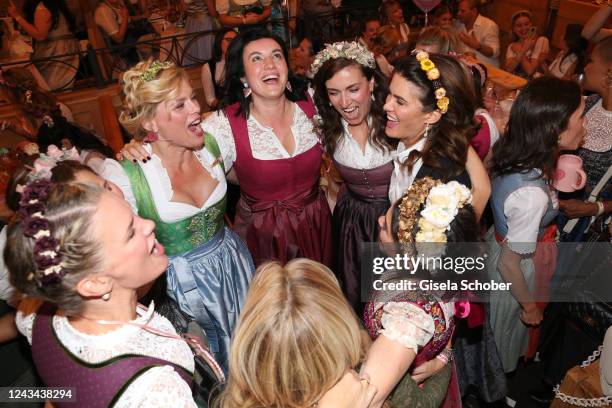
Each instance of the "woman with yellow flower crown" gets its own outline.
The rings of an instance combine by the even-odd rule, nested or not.
[[[455,180],[472,189],[472,205],[477,216],[481,215],[488,200],[491,188],[487,173],[477,154],[470,145],[470,141],[476,132],[477,124],[474,119],[474,112],[477,105],[473,89],[465,84],[472,84],[469,72],[458,59],[448,56],[416,51],[398,62],[390,84],[390,93],[384,108],[387,115],[386,133],[388,137],[399,140],[389,192],[390,202],[395,204],[413,183],[427,176],[445,181]],[[475,337],[470,334],[463,334],[467,325],[461,322],[455,341],[460,381],[464,393],[470,385],[479,390],[479,396],[487,401],[495,401],[500,395],[495,391],[505,388],[505,380],[490,328],[482,316],[475,322],[476,313],[468,319],[477,326]],[[425,364],[422,369],[433,373],[436,367],[428,368]]]
[[[389,196],[391,203],[396,202],[415,180],[427,176],[446,181],[453,179],[472,188],[474,199],[474,206],[477,216],[481,215],[490,194],[490,185],[486,169],[469,143],[478,128],[473,116],[477,103],[472,87],[466,86],[471,80],[462,64],[453,57],[441,55],[430,55],[426,52],[415,50],[413,54],[398,61],[390,83],[390,93],[384,106],[387,117],[386,134],[390,138],[399,140],[390,187]]]

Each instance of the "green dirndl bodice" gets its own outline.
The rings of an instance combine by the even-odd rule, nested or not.
[[[164,245],[167,256],[172,256],[189,251],[209,241],[224,225],[224,216],[226,205],[226,195],[215,204],[189,217],[173,222],[166,222],[162,221],[157,211],[150,188],[143,171],[138,165],[124,159],[121,164],[129,179],[136,201],[139,216],[154,221],[156,225],[155,233],[158,240]],[[220,151],[216,141],[210,134],[206,133],[204,137],[205,147],[218,161],[223,168],[223,162],[220,158]]]

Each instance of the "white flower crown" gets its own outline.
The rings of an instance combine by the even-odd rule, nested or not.
[[[372,52],[362,45],[356,42],[349,42],[343,41],[330,44],[326,44],[325,48],[316,55],[310,69],[313,75],[315,75],[325,62],[331,59],[344,58],[356,61],[358,64],[374,69],[376,66],[376,62]]]

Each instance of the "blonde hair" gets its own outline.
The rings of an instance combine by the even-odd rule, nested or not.
[[[142,126],[143,122],[153,118],[158,104],[176,97],[180,91],[180,87],[183,80],[190,80],[184,70],[174,65],[161,69],[155,78],[146,81],[142,77],[151,67],[153,60],[147,60],[138,64],[123,74],[122,81],[124,98],[123,109],[119,117],[119,121],[126,130],[137,140],[142,140],[147,132]]]
[[[418,49],[418,45],[433,46],[437,47],[438,51],[435,53],[448,54],[451,52],[460,52],[460,41],[458,37],[455,33],[436,26],[430,26],[423,29],[416,40],[417,47]]]
[[[347,369],[355,367],[364,355],[369,339],[362,335],[356,316],[346,301],[333,274],[327,267],[309,259],[294,259],[283,267],[277,262],[266,263],[259,267],[250,288],[231,347],[229,383],[219,401],[219,407],[226,408],[275,407],[292,408],[312,406],[341,378]]]
[[[378,54],[387,55],[393,51],[401,42],[401,38],[399,34],[396,29],[389,25],[385,25],[378,28],[375,35],[372,40],[372,49],[374,53]]]

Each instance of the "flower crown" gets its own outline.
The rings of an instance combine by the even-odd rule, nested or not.
[[[76,148],[74,147],[68,150],[64,149],[60,149],[54,145],[49,145],[46,153],[41,153],[39,156],[34,162],[27,177],[27,181],[28,183],[38,179],[51,179],[51,170],[56,166],[58,162],[69,160],[81,161],[80,155]],[[21,194],[25,187],[24,185],[17,185],[15,190]]]
[[[432,83],[434,87],[434,91],[437,102],[436,103],[439,112],[443,114],[447,112],[449,107],[450,101],[446,95],[446,91],[439,80],[440,76],[440,72],[433,62],[429,57],[427,52],[416,49],[412,51],[412,52],[420,63],[420,68],[426,72],[427,77]]]
[[[467,204],[471,204],[472,196],[470,191],[466,186],[454,181],[443,183],[428,177],[415,181],[403,197],[399,207],[399,218],[398,239],[401,244],[415,243],[419,252],[426,253],[430,256],[440,256],[444,251],[443,245],[434,250],[418,244],[437,243],[447,243],[446,232],[450,229],[450,225],[456,216],[459,210]],[[415,223],[418,227],[417,233],[413,234]],[[425,203],[424,209],[418,213],[419,209]]]
[[[22,232],[26,236],[34,239],[34,245],[33,249],[36,269],[27,276],[28,281],[36,280],[39,287],[50,283],[56,283],[60,282],[66,272],[62,265],[61,255],[59,253],[60,246],[58,240],[53,237],[49,221],[44,215],[45,209],[44,202],[47,198],[52,185],[49,179],[40,178],[28,183],[21,194],[20,206],[19,213],[22,219],[21,224]]]
[[[139,79],[141,83],[149,82],[157,78],[159,72],[171,67],[175,65],[170,61],[166,61],[162,62],[157,60],[155,60],[146,70],[139,75]]]
[[[359,64],[373,69],[376,68],[376,62],[373,53],[359,43],[342,41],[331,44],[326,44],[325,48],[318,53],[317,54],[310,68],[313,75],[317,73],[324,63],[331,59],[344,58],[356,61]]]
[[[80,160],[79,155],[75,148],[68,150],[61,150],[52,144],[48,149],[46,154],[42,154],[35,161],[31,171],[28,176],[28,181],[26,185],[18,185],[16,189],[21,195],[19,213],[21,217],[21,227],[24,235],[34,239],[34,244],[33,248],[36,270],[30,273],[27,278],[28,281],[36,280],[38,286],[60,282],[66,272],[62,264],[59,241],[54,237],[48,220],[44,214],[46,209],[44,204],[49,194],[52,184],[50,180],[51,170],[58,162],[66,160]]]

